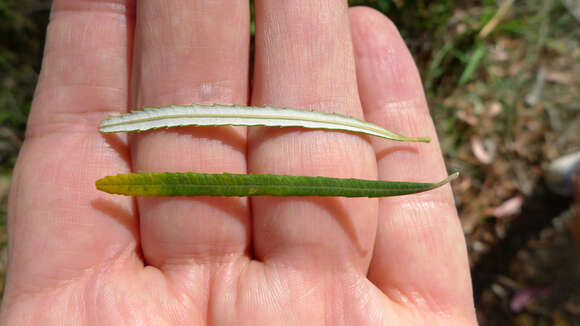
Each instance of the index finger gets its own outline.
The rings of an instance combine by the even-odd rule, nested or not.
[[[125,109],[128,102],[129,66],[133,19],[133,3],[129,1],[89,1],[62,0],[54,2],[47,37],[41,73],[31,110],[25,141],[15,170],[9,203],[9,265],[6,298],[11,298],[12,291],[37,293],[47,287],[54,287],[55,282],[72,279],[95,265],[112,259],[128,248],[134,252],[136,245],[136,222],[131,198],[109,198],[95,189],[94,181],[105,175],[128,171],[127,150],[121,137],[106,138],[98,132],[97,126],[100,120],[111,114]]]

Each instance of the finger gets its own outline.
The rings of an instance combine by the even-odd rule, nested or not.
[[[277,1],[264,0],[255,2],[256,16],[256,55],[252,104],[312,109],[358,117],[362,114],[357,92],[353,57],[349,31],[346,1],[331,0],[303,1]],[[254,251],[257,258],[273,263],[296,264],[301,268],[316,270],[335,269],[342,270],[347,269],[366,272],[375,233],[377,201],[369,199],[321,198],[265,198],[251,198],[254,217]],[[365,138],[350,134],[324,131],[306,131],[291,129],[276,130],[257,128],[249,132],[249,171],[253,173],[269,173],[374,179],[376,175],[374,152]]]
[[[123,137],[104,137],[96,131],[99,121],[110,114],[124,109],[128,103],[129,66],[134,10],[132,1],[117,1],[116,6],[107,1],[78,1],[56,0],[53,5],[41,72],[30,114],[26,138],[15,170],[9,205],[10,259],[6,298],[10,298],[14,288],[19,293],[36,292],[45,287],[54,288],[56,283],[75,278],[97,265],[101,266],[120,259],[136,263],[136,220],[131,199],[119,197],[113,198],[97,191],[94,182],[105,175],[128,171],[127,148]]]
[[[203,0],[177,1],[145,0],[138,3],[133,89],[133,107],[139,108],[175,104],[189,104],[193,103],[212,104],[246,103],[248,91],[249,21],[249,3],[244,1],[207,1]],[[194,262],[217,261],[241,255],[247,250],[248,211],[246,200],[238,198],[190,198],[138,198],[143,252],[147,263],[162,268]],[[224,127],[220,128],[193,128],[177,130],[172,129],[141,134],[131,138],[133,169],[137,171],[163,172],[168,171],[192,171],[214,173],[226,172],[245,173],[245,129]]]
[[[370,280],[397,302],[407,302],[444,312],[462,315],[468,319],[473,317],[473,307],[465,244],[449,185],[436,190],[416,195],[384,198],[380,202],[379,226],[373,258],[368,275]],[[428,144],[399,144],[372,140],[376,152],[380,178],[386,180],[417,181],[439,181],[447,175],[435,131],[423,93],[420,77],[413,61],[395,26],[379,13],[367,8],[354,8],[350,13],[360,97],[364,108],[365,119],[399,133],[411,136],[431,136],[432,142]]]

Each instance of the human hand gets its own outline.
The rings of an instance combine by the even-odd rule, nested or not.
[[[93,181],[106,175],[136,171],[178,171],[286,174],[429,182],[440,180],[446,173],[416,67],[395,27],[379,13],[366,8],[347,9],[346,1],[330,0],[302,1],[256,0],[256,34],[253,80],[250,89],[250,59],[249,10],[247,1],[138,1],[98,1],[55,0],[48,33],[43,67],[31,111],[26,140],[15,171],[9,205],[9,267],[0,323],[18,325],[238,325],[320,324],[335,325],[474,325],[475,321],[465,244],[449,186],[416,195],[378,199],[269,197],[239,198],[131,198],[97,192]],[[228,127],[168,129],[128,136],[98,134],[97,125],[102,119],[125,108],[190,103],[232,103],[313,109],[358,117],[410,136],[432,136],[432,144],[397,143],[344,133],[315,130]]]

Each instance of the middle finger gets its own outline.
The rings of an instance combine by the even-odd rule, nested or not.
[[[249,29],[249,5],[247,1],[216,1],[196,0],[178,1],[144,0],[138,2],[134,63],[132,105],[137,108],[191,103],[212,104],[246,103],[248,91]],[[142,248],[146,263],[166,270],[172,268],[223,261],[244,254],[248,246],[249,213],[246,200],[241,198],[174,197],[170,198],[138,198]],[[213,128],[205,127],[160,130],[136,135],[130,139],[134,171],[157,172],[192,171],[214,173],[226,172],[246,173],[245,144],[246,129],[227,127]]]

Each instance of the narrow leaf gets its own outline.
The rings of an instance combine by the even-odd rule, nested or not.
[[[143,173],[119,174],[115,176],[108,176],[96,181],[97,189],[109,193],[136,196],[332,196],[355,197],[380,197],[410,194],[431,190],[447,183],[457,177],[458,172],[437,183],[396,182],[371,180],[297,176],[262,174],[209,174],[188,172],[184,173],[166,173]]]
[[[343,115],[293,109],[289,108],[253,107],[235,105],[231,106],[217,105],[209,106],[194,104],[187,106],[179,106],[175,105],[157,108],[147,108],[142,111],[135,111],[122,115],[109,117],[101,122],[100,131],[105,133],[146,131],[153,129],[186,126],[218,126],[229,125],[283,127],[301,127],[306,128],[339,130],[376,136],[398,141],[421,142],[430,142],[429,137],[423,137],[411,138],[400,135],[374,124]]]

